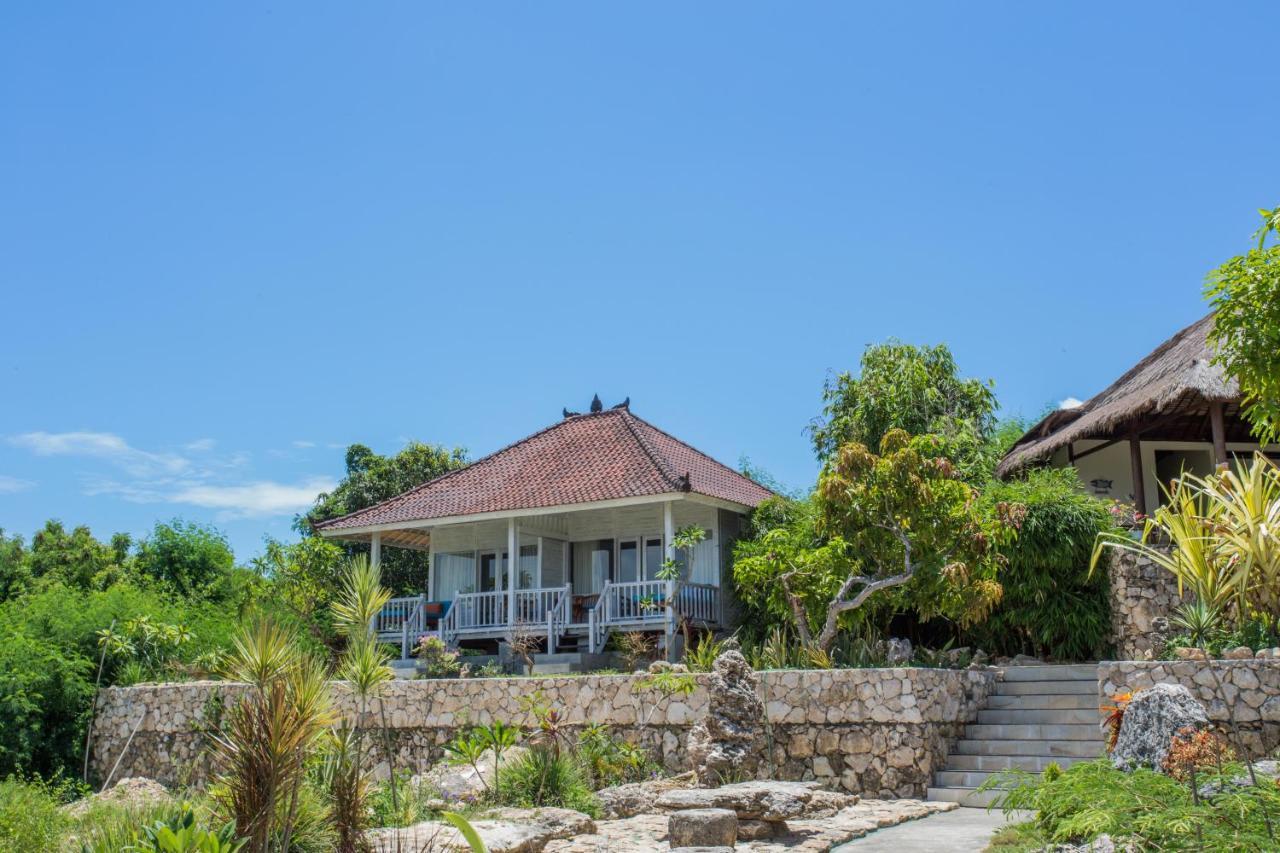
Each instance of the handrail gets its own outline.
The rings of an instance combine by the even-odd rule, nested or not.
[[[589,612],[589,652],[594,653],[602,652],[610,632],[613,610],[611,606],[614,585],[607,579],[599,594],[595,605]]]
[[[554,653],[557,641],[564,633],[570,620],[571,606],[571,586],[567,584],[559,589],[554,604],[547,612],[547,653]]]

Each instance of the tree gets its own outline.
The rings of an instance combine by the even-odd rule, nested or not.
[[[1260,210],[1265,224],[1256,233],[1259,239],[1258,246],[1243,255],[1234,257],[1209,274],[1204,293],[1215,312],[1209,340],[1216,350],[1215,362],[1239,383],[1244,399],[1242,413],[1261,443],[1270,443],[1280,439],[1280,243],[1266,247],[1267,237],[1280,236],[1280,209],[1280,205],[1274,210]]]
[[[867,447],[878,447],[889,430],[900,429],[911,435],[933,434],[948,445],[947,452],[971,482],[985,478],[992,460],[985,459],[984,449],[995,424],[996,402],[991,382],[960,378],[952,353],[945,344],[921,347],[892,341],[867,347],[862,356],[859,376],[843,372],[823,384],[824,414],[812,422],[810,430],[816,455],[825,462],[844,444],[854,441]]]
[[[129,541],[127,536],[114,537],[111,544],[104,544],[95,539],[87,526],[76,527],[69,535],[61,522],[51,519],[33,538],[29,559],[31,575],[36,579],[46,582],[60,581],[70,586],[84,590],[104,589],[124,576]]]
[[[9,538],[0,527],[0,602],[16,597],[29,590],[33,580],[28,562],[28,555],[21,536],[15,535]]]
[[[330,493],[319,495],[309,514],[298,519],[296,525],[300,532],[310,533],[314,523],[338,517],[379,503],[460,467],[466,463],[466,452],[461,448],[447,449],[443,446],[412,442],[394,456],[381,456],[362,444],[352,444],[346,451],[346,476]],[[381,556],[383,582],[394,592],[401,594],[420,591],[427,577],[427,554],[402,549],[385,549]],[[367,546],[347,545],[348,554],[368,553]]]
[[[211,527],[176,519],[167,523],[157,523],[150,537],[141,541],[138,546],[135,565],[140,574],[168,585],[185,598],[214,598],[225,592],[225,584],[234,568],[234,556],[223,534]]]
[[[342,548],[328,540],[317,537],[309,537],[289,545],[272,539],[266,541],[264,553],[252,561],[253,568],[271,584],[273,598],[303,624],[317,641],[329,647],[338,645],[338,632],[332,616],[332,609],[343,589],[346,555]]]
[[[1000,559],[996,547],[1014,531],[1017,519],[1013,508],[1001,505],[995,518],[980,512],[975,490],[961,479],[958,468],[940,452],[945,444],[935,436],[912,437],[895,428],[884,435],[878,456],[856,441],[843,444],[824,466],[814,500],[811,532],[805,525],[807,517],[764,538],[765,546],[738,567],[740,588],[743,574],[773,581],[785,598],[802,643],[829,652],[846,614],[856,613],[875,597],[900,610],[913,609],[924,619],[945,617],[966,625],[982,619],[1000,599],[1003,590],[996,579]],[[811,547],[808,538],[821,540]]]
[[[682,554],[684,558],[683,565],[673,558],[665,559],[655,576],[659,579],[672,582],[671,600],[670,604],[681,627],[686,654],[690,648],[690,620],[682,607],[684,586],[692,575],[696,546],[707,538],[707,531],[697,525],[689,525],[676,531],[671,544],[673,552]],[[673,650],[668,648],[668,658]]]

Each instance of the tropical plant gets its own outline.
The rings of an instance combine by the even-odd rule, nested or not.
[[[1205,296],[1215,312],[1209,339],[1215,350],[1215,361],[1237,380],[1244,397],[1241,412],[1262,444],[1272,443],[1280,438],[1280,243],[1266,247],[1267,238],[1280,235],[1280,217],[1278,208],[1260,211],[1264,223],[1257,233],[1258,245],[1246,253],[1230,259],[1209,274],[1205,287]]]
[[[1209,611],[1220,613],[1234,625],[1242,625],[1256,614],[1273,624],[1280,609],[1280,469],[1262,453],[1256,453],[1250,464],[1200,477],[1188,474],[1176,480],[1166,492],[1167,500],[1145,523],[1141,540],[1135,541],[1119,533],[1100,533],[1094,551],[1094,564],[1107,548],[1137,553],[1171,573],[1178,582],[1179,592],[1188,591]]]
[[[492,724],[477,726],[476,732],[481,740],[494,754],[494,777],[495,787],[498,786],[503,756],[508,750],[515,746],[519,739],[521,732],[519,728],[510,725],[500,720],[495,720]]]
[[[236,837],[234,825],[229,824],[217,830],[206,829],[198,825],[195,812],[189,804],[185,804],[178,813],[142,828],[142,837],[135,843],[125,848],[126,853],[235,853],[245,846],[245,840]]]
[[[491,790],[479,765],[489,749],[489,745],[483,736],[474,730],[456,734],[453,739],[443,745],[443,749],[450,756],[452,761],[459,764],[466,764],[472,767],[487,793]]]
[[[1052,660],[1099,660],[1108,648],[1110,625],[1109,588],[1105,572],[1090,572],[1092,546],[1098,534],[1115,530],[1114,518],[1107,504],[1085,493],[1074,470],[1045,468],[1029,471],[1023,479],[990,482],[982,488],[981,510],[995,516],[1001,506],[1018,508],[1018,536],[1004,540],[998,549],[1005,561],[998,574],[1004,595],[988,617],[967,629],[958,637],[959,643],[1000,655],[1028,654]]]
[[[686,646],[684,658],[685,663],[691,671],[702,672],[710,672],[716,659],[725,650],[725,642],[716,640],[710,632],[704,632],[695,646]]]
[[[638,669],[652,659],[656,644],[652,635],[642,631],[625,631],[613,633],[610,638],[610,642],[614,649],[622,656],[625,668],[630,672]]]
[[[690,646],[691,620],[682,607],[684,586],[692,576],[694,567],[693,563],[697,545],[706,539],[707,531],[697,525],[688,525],[676,531],[671,543],[673,556],[664,560],[656,574],[658,579],[672,582],[671,600],[669,604],[680,624],[685,648]],[[683,559],[677,560],[674,554],[679,554]],[[669,661],[673,650],[668,649]]]
[[[504,774],[496,794],[499,801],[510,805],[529,808],[544,807],[568,808],[595,816],[599,815],[599,806],[578,761],[571,753],[555,750],[545,743],[531,748],[512,761]]]
[[[628,742],[614,738],[606,724],[590,724],[579,733],[576,749],[577,758],[590,788],[595,790],[614,785],[640,781],[650,776],[655,768],[644,750]]]
[[[463,816],[454,812],[444,812],[442,815],[444,819],[454,826],[464,838],[473,853],[488,853],[487,849],[479,835],[467,819]]]
[[[224,727],[213,735],[216,755],[222,768],[218,789],[221,808],[234,820],[237,834],[246,839],[251,853],[265,853],[274,837],[287,849],[297,815],[297,803],[304,780],[308,755],[334,718],[327,682],[328,672],[319,660],[301,651],[295,637],[269,619],[254,619],[235,639],[229,674],[249,685],[244,695],[227,710]]]
[[[422,677],[431,678],[453,677],[459,674],[461,666],[458,652],[449,648],[438,636],[424,635],[419,640],[415,648],[415,654]]]

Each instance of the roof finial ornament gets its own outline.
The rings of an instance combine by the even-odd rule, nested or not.
[[[624,401],[611,407],[613,410],[621,409],[629,410],[630,399],[629,396],[624,399]]]
[[[594,394],[590,406],[590,413],[598,413],[603,410],[603,406],[598,394]]]

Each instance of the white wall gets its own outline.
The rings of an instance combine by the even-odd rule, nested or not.
[[[1114,499],[1129,503],[1133,502],[1133,485],[1129,442],[1122,441],[1079,459],[1073,463],[1069,462],[1065,448],[1052,455],[1051,464],[1057,467],[1068,467],[1074,464],[1080,480],[1089,493],[1103,499]],[[1140,451],[1142,455],[1144,490],[1147,505],[1142,511],[1150,513],[1159,506],[1163,487],[1158,478],[1156,463],[1156,451],[1207,451],[1212,459],[1212,447],[1211,443],[1193,442],[1140,441]],[[1256,443],[1228,442],[1228,452],[1249,453],[1260,448]],[[1074,443],[1075,453],[1079,453],[1106,442],[1099,440],[1081,440]]]

